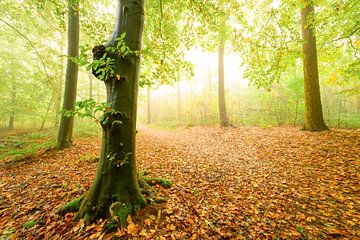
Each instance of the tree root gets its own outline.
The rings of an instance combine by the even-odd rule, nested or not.
[[[158,178],[148,177],[144,176],[148,173],[140,172],[138,174],[138,179],[141,192],[140,196],[143,200],[139,202],[139,205],[134,205],[129,202],[115,201],[110,205],[108,214],[114,222],[119,224],[123,228],[127,226],[127,219],[128,215],[135,214],[139,209],[143,207],[147,204],[159,203],[167,201],[166,199],[160,196],[157,191],[153,186],[158,185],[162,186],[165,188],[169,188],[172,186],[172,182],[168,180],[163,178]],[[90,211],[87,210],[83,211],[80,207],[82,208],[85,203],[86,206],[86,199],[84,194],[82,196],[73,200],[61,207],[55,210],[55,214],[63,215],[69,212],[73,212],[80,211],[74,216],[74,221],[80,220],[82,217],[87,224],[93,222],[93,220],[97,218],[94,209]]]
[[[71,201],[65,205],[55,210],[55,213],[61,215],[63,215],[69,212],[74,212],[79,210],[81,203],[84,197],[84,195],[82,195],[82,196]]]
[[[170,188],[172,186],[172,182],[169,180],[162,178],[158,178],[146,177],[145,175],[149,174],[145,172],[139,172],[138,177],[139,184],[141,189],[141,192],[146,195],[146,200],[151,204],[155,202],[156,203],[166,202],[166,199],[158,195],[157,191],[153,186],[157,184],[166,188]]]

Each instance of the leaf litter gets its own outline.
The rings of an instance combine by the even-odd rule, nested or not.
[[[38,156],[36,161],[11,167],[1,165],[0,200],[0,239],[182,239],[360,239],[359,225],[360,221],[360,132],[345,130],[334,130],[317,133],[301,131],[293,127],[261,128],[257,127],[221,128],[195,127],[173,131],[164,131],[142,128],[138,132],[137,158],[139,169],[149,169],[151,175],[165,177],[174,182],[174,188],[167,189],[157,186],[159,193],[167,198],[167,203],[151,205],[141,210],[138,215],[128,219],[129,226],[125,229],[112,229],[112,232],[106,231],[110,223],[105,220],[100,220],[89,226],[85,226],[84,221],[72,222],[73,212],[61,217],[55,214],[53,209],[87,192],[94,177],[97,162],[93,160],[100,152],[100,139],[77,140],[72,148],[61,151],[47,151]]]

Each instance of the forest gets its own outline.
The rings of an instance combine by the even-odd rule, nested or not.
[[[160,239],[360,239],[360,2],[356,0],[58,0],[0,0],[0,239]]]

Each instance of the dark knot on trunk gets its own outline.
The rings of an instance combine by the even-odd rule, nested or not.
[[[103,57],[103,56],[106,52],[106,47],[103,45],[99,45],[97,46],[96,46],[92,49],[93,57],[94,60],[98,60]]]

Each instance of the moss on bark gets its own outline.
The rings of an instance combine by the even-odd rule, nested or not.
[[[84,196],[82,196],[80,197],[75,199],[71,201],[65,205],[56,210],[56,213],[60,215],[63,215],[69,212],[74,212],[79,210],[80,206]]]

